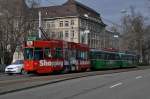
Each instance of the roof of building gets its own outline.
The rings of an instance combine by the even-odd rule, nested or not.
[[[91,8],[86,6],[86,5],[81,4],[81,3],[74,0],[68,0],[67,2],[61,5],[54,6],[42,7],[34,9],[37,10],[35,11],[40,10],[42,13],[42,17],[45,18],[50,18],[63,17],[72,16],[85,17],[86,14],[89,18],[90,17],[101,20],[100,17],[100,14]],[[103,25],[104,24],[105,25],[102,21],[101,21]]]
[[[45,17],[52,17],[50,18],[57,17],[72,16],[84,16],[84,14],[86,14],[92,17],[99,18],[100,16],[101,15],[92,9],[74,0],[68,0],[67,2],[61,5],[56,6],[42,7],[40,9],[42,13],[44,16]]]

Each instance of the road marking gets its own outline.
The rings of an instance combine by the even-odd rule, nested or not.
[[[119,82],[121,83],[118,83],[112,86],[109,87],[112,88],[122,85],[124,83]]]
[[[137,76],[136,79],[140,79],[144,77],[141,76]]]

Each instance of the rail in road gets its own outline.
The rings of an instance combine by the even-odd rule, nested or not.
[[[14,78],[3,80],[5,79],[1,80],[0,81],[0,95],[1,95],[14,92],[23,90],[37,87],[46,85],[54,83],[63,81],[73,79],[84,77],[91,76],[107,74],[114,73],[125,72],[132,71],[136,70],[149,69],[150,67],[141,67],[139,68],[120,69],[115,70],[99,71],[91,72],[75,73],[69,74],[57,75],[41,76],[33,76],[35,77],[29,76],[30,77],[24,76],[17,76],[15,80],[15,78],[14,76],[11,77],[14,77]],[[9,76],[4,75],[7,77]],[[117,84],[116,86],[118,86]]]

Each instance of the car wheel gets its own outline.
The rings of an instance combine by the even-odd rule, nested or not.
[[[14,74],[12,73],[6,73],[10,76]]]
[[[68,67],[66,66],[65,66],[62,71],[62,73],[68,73],[69,71]]]
[[[72,73],[74,71],[76,71],[76,66],[74,65],[71,66],[71,69]]]

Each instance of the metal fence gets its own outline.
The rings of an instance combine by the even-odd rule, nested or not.
[[[0,63],[0,73],[4,72],[5,70],[6,65],[1,65]]]

